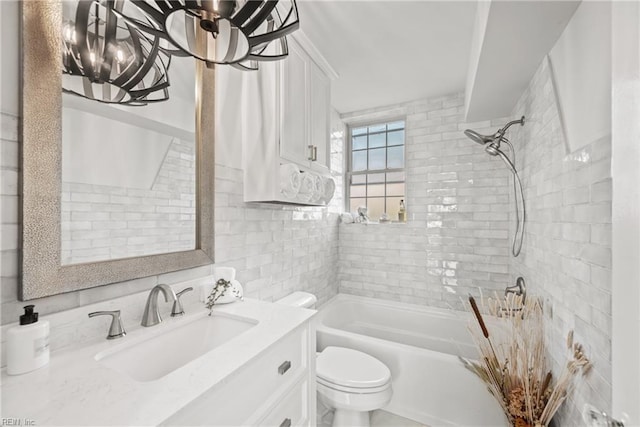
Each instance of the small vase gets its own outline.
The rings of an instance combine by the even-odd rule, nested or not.
[[[522,418],[516,418],[514,423],[513,427],[532,427],[532,425]]]

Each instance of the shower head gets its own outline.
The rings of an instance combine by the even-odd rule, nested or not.
[[[469,129],[465,130],[464,134],[473,141],[479,144],[484,145],[491,143],[495,149],[498,149],[507,129],[511,126],[515,124],[519,124],[524,125],[525,118],[523,115],[520,119],[509,122],[495,133],[496,134],[490,135],[483,135],[473,130]],[[489,154],[496,155],[489,150],[489,147],[485,148]]]
[[[464,134],[473,141],[479,144],[484,145],[488,143],[493,141],[493,136],[482,135],[475,131],[470,129],[464,130]]]

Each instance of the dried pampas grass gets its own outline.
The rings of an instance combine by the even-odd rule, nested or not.
[[[487,386],[491,394],[496,398],[512,426],[531,427],[548,426],[554,415],[575,386],[576,379],[579,374],[585,374],[590,370],[591,364],[584,354],[582,346],[573,340],[573,331],[569,332],[567,339],[567,362],[559,376],[555,380],[547,359],[544,337],[543,312],[541,302],[535,298],[529,298],[525,301],[522,296],[510,294],[503,298],[481,299],[483,311],[488,315],[486,319],[473,296],[469,296],[469,304],[476,320],[468,325],[479,352],[479,360],[475,361],[461,358],[466,367],[477,375]]]

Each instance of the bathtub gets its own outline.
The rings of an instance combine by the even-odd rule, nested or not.
[[[390,403],[384,410],[431,426],[508,426],[507,421],[499,405],[490,394],[482,381],[464,367],[458,359],[458,355],[470,358],[478,357],[467,327],[469,316],[465,313],[348,295],[339,294],[321,308],[317,316],[317,336],[318,352],[329,346],[340,346],[359,350],[378,358],[390,368],[392,375],[393,397]]]

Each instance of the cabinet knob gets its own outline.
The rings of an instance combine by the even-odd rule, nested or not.
[[[291,419],[289,418],[285,418],[281,423],[279,426],[280,427],[290,427],[292,423]]]
[[[281,375],[285,374],[290,368],[291,366],[291,362],[289,361],[284,361],[278,368],[278,373]]]

